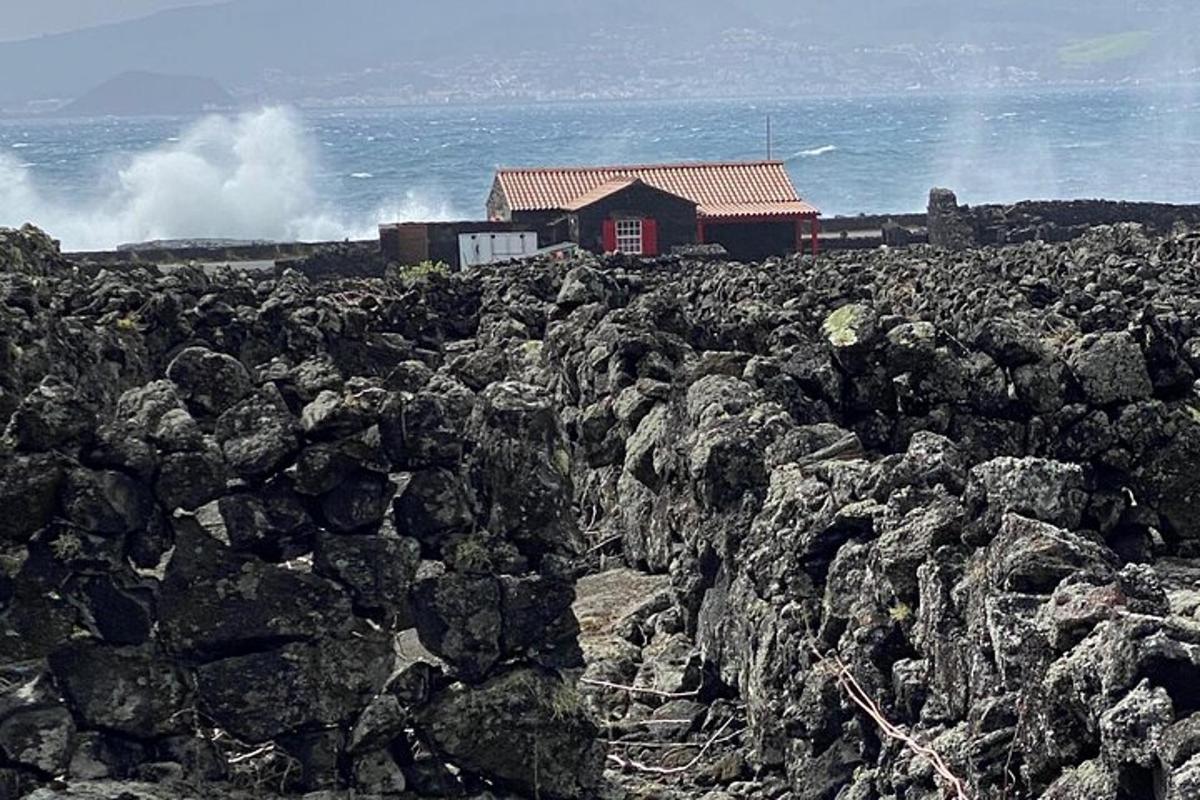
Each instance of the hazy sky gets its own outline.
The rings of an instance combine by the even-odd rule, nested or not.
[[[184,6],[214,4],[223,0],[0,0],[0,16],[3,20],[0,30],[0,41],[23,39],[140,17],[162,10]]]

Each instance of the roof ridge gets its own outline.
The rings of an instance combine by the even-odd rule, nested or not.
[[[655,170],[754,166],[784,166],[786,162],[776,159],[740,161],[735,160],[719,161],[696,161],[611,165],[578,165],[547,167],[496,167],[497,173],[539,173],[562,172],[592,172],[638,170]]]

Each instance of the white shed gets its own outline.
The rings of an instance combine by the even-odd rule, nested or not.
[[[481,232],[459,234],[460,265],[464,268],[512,260],[532,256],[538,252],[538,236],[536,232]]]

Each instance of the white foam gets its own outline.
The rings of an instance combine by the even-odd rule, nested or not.
[[[316,192],[317,150],[293,112],[282,108],[269,108],[233,116],[208,116],[181,133],[177,140],[140,153],[114,158],[93,183],[106,188],[100,197],[85,201],[60,200],[39,189],[28,166],[7,155],[0,153],[0,225],[13,226],[32,221],[60,239],[67,250],[108,249],[125,242],[202,237],[304,241],[375,237],[379,221],[452,219],[452,210],[410,193],[367,218],[352,218],[330,207]]]
[[[838,150],[837,146],[831,144],[797,152],[790,158],[807,157],[816,157],[828,154]]]
[[[375,178],[373,174],[369,172],[355,172],[350,174],[350,178],[361,179],[368,179]]]

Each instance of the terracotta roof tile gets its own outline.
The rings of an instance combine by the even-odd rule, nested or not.
[[[635,184],[643,183],[640,179],[631,177],[621,177],[609,180],[582,194],[562,206],[564,211],[575,211]]]
[[[692,163],[595,167],[575,167],[498,170],[497,178],[513,211],[567,210],[615,179],[637,178],[652,186],[697,202],[700,216],[756,216],[818,214],[817,209],[799,198],[782,162],[775,161],[750,162]]]

